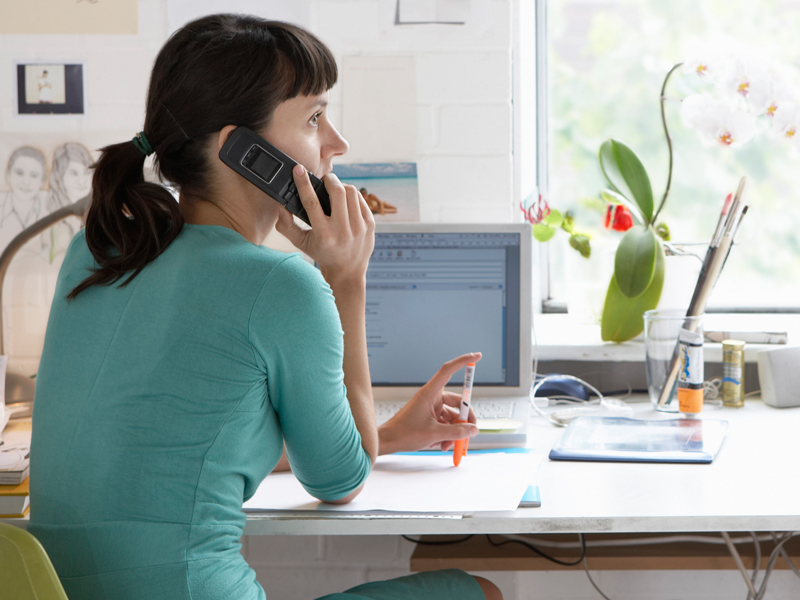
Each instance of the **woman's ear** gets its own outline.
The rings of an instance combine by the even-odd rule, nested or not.
[[[232,132],[238,127],[234,125],[229,125],[221,129],[218,135],[218,151],[222,149],[223,146]]]

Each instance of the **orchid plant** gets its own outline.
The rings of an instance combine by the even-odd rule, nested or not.
[[[564,214],[555,209],[551,209],[547,201],[539,194],[537,200],[530,205],[526,202],[520,203],[520,208],[523,214],[523,218],[532,225],[532,235],[538,242],[547,242],[555,236],[557,229],[563,229],[569,236],[569,244],[585,258],[589,258],[591,254],[590,238],[587,234],[574,231],[574,218],[569,211]]]
[[[666,74],[660,93],[661,117],[669,153],[668,173],[665,190],[656,207],[649,178],[643,164],[629,147],[615,139],[605,140],[599,150],[600,167],[609,187],[600,194],[612,206],[625,206],[631,213],[633,224],[622,237],[615,255],[614,273],[610,282],[604,303],[601,322],[601,336],[604,341],[622,342],[637,336],[643,329],[643,313],[658,306],[664,282],[665,256],[663,245],[668,229],[657,221],[669,195],[673,165],[673,149],[665,114],[665,92],[671,76],[682,66],[684,73],[709,83],[709,89],[688,95],[683,99],[680,112],[683,121],[688,127],[696,129],[704,143],[735,147],[743,145],[759,131],[759,120],[766,120],[772,134],[787,139],[800,148],[800,110],[779,68],[763,66],[765,62],[742,56],[707,55],[706,59],[694,58],[674,65]]]

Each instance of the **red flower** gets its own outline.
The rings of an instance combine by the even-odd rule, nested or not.
[[[551,211],[547,202],[542,197],[540,193],[536,202],[526,209],[523,203],[520,203],[520,208],[523,213],[523,218],[531,224],[538,224],[549,215]]]
[[[630,210],[622,204],[608,204],[604,224],[605,228],[623,232],[629,230],[633,225],[633,219]]]

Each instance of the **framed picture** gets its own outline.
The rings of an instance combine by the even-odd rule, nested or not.
[[[401,163],[357,163],[335,164],[332,170],[342,182],[353,185],[360,190],[377,222],[419,222],[420,216],[417,171],[417,163]]]
[[[17,64],[17,112],[21,115],[44,115],[61,114],[80,115],[84,114],[84,97],[83,64],[45,63],[29,63],[27,64]]]

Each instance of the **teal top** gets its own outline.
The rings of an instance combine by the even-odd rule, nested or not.
[[[289,255],[252,244],[230,229],[214,226],[187,225],[169,247],[126,286],[93,286],[68,303],[64,297],[96,267],[81,231],[72,241],[59,275],[37,378],[31,458],[31,532],[44,544],[71,600],[164,598],[217,600],[264,598],[264,594],[240,553],[240,539],[246,519],[240,508],[280,459],[284,442],[293,471],[311,495],[328,500],[339,499],[362,485],[371,465],[353,421],[343,381],[343,333],[331,291],[317,270],[297,254]]]

